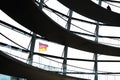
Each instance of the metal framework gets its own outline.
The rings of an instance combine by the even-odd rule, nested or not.
[[[98,80],[98,75],[101,74],[120,74],[120,73],[106,73],[108,72],[104,73],[99,73],[98,70],[98,62],[120,62],[119,60],[117,61],[113,60],[115,61],[111,60],[106,61],[104,60],[98,60],[98,57],[96,53],[94,55],[94,61],[93,59],[94,65],[94,72],[92,73],[78,72],[67,72],[67,60],[71,59],[69,58],[67,58],[68,50],[68,46],[65,46],[64,49],[64,57],[60,59],[63,59],[63,72],[56,72],[59,73],[63,73],[63,75],[70,74],[94,74],[95,76],[94,80]],[[32,65],[33,55],[38,53],[34,53],[34,49],[36,38],[37,37],[35,33],[33,33],[32,36],[31,42],[30,53],[28,59],[29,57],[29,62],[27,62],[31,65]],[[69,14],[68,15],[69,17],[66,25],[68,30],[70,30],[71,22],[72,18],[72,14],[74,12],[71,10],[69,10]],[[95,32],[95,40],[98,44],[99,32],[99,22],[97,22]],[[41,1],[40,5],[39,5],[42,10],[43,6],[44,5],[42,5],[44,1],[42,0]],[[43,56],[54,57],[55,59],[55,57],[56,56],[51,56],[42,54],[40,54],[40,56],[43,55]],[[99,0],[99,3],[97,4],[101,5],[101,2],[106,0]],[[7,44],[1,43],[0,44],[1,45],[5,45]],[[21,32],[26,33],[24,31],[20,30]],[[19,49],[17,48],[13,46],[14,49]],[[58,58],[60,57],[56,57],[57,58]]]

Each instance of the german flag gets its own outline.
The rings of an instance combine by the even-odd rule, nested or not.
[[[46,52],[48,47],[48,45],[47,44],[39,43],[39,52]]]

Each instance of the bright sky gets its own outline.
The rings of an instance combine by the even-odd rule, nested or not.
[[[17,43],[25,47],[27,49],[30,42],[31,37],[29,37],[25,35],[19,33],[1,25],[0,26],[0,32]],[[36,42],[35,48],[35,52],[38,52],[39,50],[39,42],[43,43],[48,45],[48,50],[43,54],[48,54],[57,56],[61,57],[62,55],[63,50],[64,46],[62,45],[61,45],[47,41],[39,39],[37,39]],[[71,48],[69,48],[68,51],[68,57],[71,58],[89,59],[93,59],[93,54],[91,53],[86,52],[78,50]],[[99,33],[100,35],[109,36],[120,36],[120,28],[116,27],[112,27],[100,26],[100,29]],[[118,63],[104,63],[102,62],[98,64],[99,68],[98,66],[99,71],[108,71],[119,72],[120,70],[120,64]],[[46,3],[48,6],[65,14],[67,14],[69,9],[67,8],[66,8],[55,0],[48,0]],[[15,26],[28,32],[30,32],[29,30],[25,28],[21,25],[17,23],[5,14],[0,10],[0,20],[2,20],[10,24]],[[68,61],[68,64],[83,68],[90,69],[92,70],[94,65],[94,63],[92,62],[72,61]],[[52,66],[61,68],[63,66],[59,63],[57,63],[41,57],[35,56],[34,60],[35,62],[39,62],[42,64],[50,65]],[[94,33],[95,27],[97,26],[89,24],[88,24],[81,22],[76,21],[72,21],[72,23],[80,27],[93,33]],[[0,50],[6,51],[17,56],[19,56],[23,58],[27,59],[28,55],[29,54],[27,54],[17,51],[12,50],[5,47],[1,47],[0,45]],[[44,8],[44,12],[55,19],[55,21],[65,27],[66,22],[60,18],[55,15],[54,13],[50,12],[49,12],[45,9]],[[119,39],[109,39],[103,38],[105,39],[99,39],[100,42],[116,44],[119,45],[116,47],[120,47],[120,43]],[[101,60],[108,60],[106,59],[113,60],[120,60],[119,57],[116,57],[101,55],[100,54],[98,58]],[[108,76],[102,75],[104,76],[100,77],[100,80],[116,80],[120,79],[118,76]],[[15,46],[19,47],[13,43],[2,36],[0,34],[0,42],[2,42]],[[81,19],[93,21],[78,14],[74,12],[73,15],[73,17],[79,18]],[[68,69],[70,69],[78,71],[92,72],[89,70],[81,69],[79,68],[75,68],[68,66]],[[89,33],[74,27],[76,26],[71,26],[71,30],[72,30],[80,32]],[[78,74],[79,75],[74,75],[74,76],[87,78],[92,79],[93,79],[93,77],[88,75],[87,76]],[[114,8],[114,6],[111,6],[112,10],[115,10],[116,13],[116,10],[119,14],[118,9],[120,8]],[[108,4],[104,3],[102,3],[102,5],[105,9],[106,8]],[[94,38],[83,36],[85,38],[92,40],[94,40]],[[37,64],[34,63],[35,66],[41,67],[45,68],[45,66],[41,66]],[[62,60],[56,59],[52,59],[61,62],[62,62]],[[58,7],[55,6],[58,5],[60,6]],[[53,4],[57,4],[56,5],[51,5]],[[96,2],[98,3],[97,0]],[[64,11],[63,9],[64,7]],[[24,59],[23,61],[25,61]]]

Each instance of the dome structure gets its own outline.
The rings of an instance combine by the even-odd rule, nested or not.
[[[63,76],[67,76],[78,77],[74,80],[80,79],[101,80],[118,80],[120,77],[119,67],[120,57],[119,32],[120,21],[119,6],[119,1],[111,0],[86,0],[81,2],[80,0],[37,0],[15,0],[11,1],[4,1],[0,4],[1,12],[0,21],[0,35],[1,39],[0,43],[1,47],[0,46],[1,55],[6,53],[11,56],[23,62],[28,65],[32,65],[40,68],[44,70],[50,71]],[[22,77],[28,79],[29,76],[23,76],[24,74],[19,74],[13,75],[16,73],[6,72],[3,69],[0,73],[5,74],[12,76],[17,76],[10,79],[18,77],[16,78]],[[6,59],[6,65],[1,61],[2,66],[1,69],[8,65]],[[33,77],[31,77],[31,80],[36,79]],[[41,45],[44,46],[41,50]],[[4,61],[3,57],[0,58]],[[1,5],[5,3],[7,5]],[[17,71],[20,73],[22,72]],[[3,55],[6,56],[8,55]]]

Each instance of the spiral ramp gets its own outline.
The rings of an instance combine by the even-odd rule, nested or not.
[[[85,51],[90,52],[102,54],[116,56],[120,56],[120,49],[116,47],[107,46],[105,45],[93,42],[94,41],[87,40],[81,37],[76,35],[61,27],[60,26],[60,25],[56,23],[49,18],[48,18],[46,14],[45,14],[34,4],[33,0],[19,0],[5,1],[5,0],[0,3],[0,7],[2,11],[3,11],[12,18],[19,23],[25,27],[38,34],[42,36],[47,40],[71,47]],[[49,80],[85,80],[83,79],[64,76],[59,75],[51,72],[45,71],[29,65],[21,62],[5,54],[3,53],[5,52],[0,51],[0,64],[1,62],[2,66],[0,66],[0,73],[16,76],[26,78],[29,80],[39,80],[42,76],[42,80],[46,80],[49,78]],[[110,13],[109,16],[104,17],[106,18],[99,18],[95,15],[90,15],[89,11],[85,11],[84,13],[84,9],[80,9],[83,11],[79,11],[76,9],[78,5],[75,5],[77,1],[75,3],[73,0],[69,0],[68,1],[73,1],[72,4],[74,6],[69,5],[69,3],[66,3],[67,1],[68,0],[59,0],[61,2],[68,7],[69,7],[79,13],[98,21],[108,24],[118,26],[120,26],[119,19],[120,19],[119,17],[120,15],[116,13],[110,12],[99,7],[88,0],[83,0],[85,1],[81,2],[80,1],[79,8],[83,7],[83,4],[88,2],[89,7],[90,7],[90,5],[92,10],[93,6],[97,8],[94,10],[102,10],[99,12],[104,13]],[[111,20],[107,18],[109,17],[111,18],[115,21],[109,21]],[[53,76],[48,76],[51,75]],[[47,76],[49,77],[45,77],[46,76]],[[81,3],[82,5],[80,5]]]
[[[39,68],[35,67],[32,66],[22,62],[9,56],[3,52],[1,50],[0,53],[0,64],[2,64],[0,67],[1,71],[0,69],[0,73],[9,75],[14,76],[15,76],[27,79],[28,80],[86,80],[88,79],[83,79],[71,77],[60,75],[56,73],[51,72],[43,70]]]
[[[67,7],[76,12],[82,15],[92,19],[96,21],[103,22],[101,23],[107,24],[112,26],[116,26],[119,27],[120,25],[120,21],[119,23],[120,19],[120,14],[117,13],[106,9],[93,2],[90,0],[81,0],[83,1],[79,0],[57,0]]]

